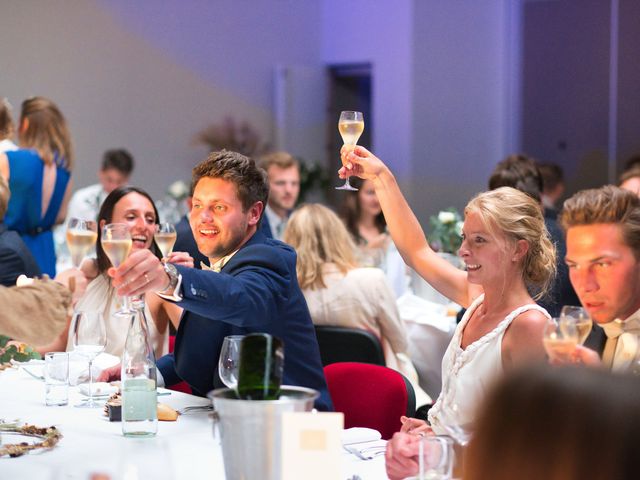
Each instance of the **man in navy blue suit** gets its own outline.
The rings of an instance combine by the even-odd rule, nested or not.
[[[234,152],[221,151],[213,153],[193,170],[194,191],[190,223],[199,250],[209,259],[212,271],[199,270],[162,263],[146,249],[134,252],[117,270],[109,270],[120,295],[137,295],[147,292],[157,292],[166,299],[174,301],[184,309],[177,333],[174,353],[160,358],[156,364],[167,386],[184,379],[197,394],[204,395],[211,389],[222,385],[217,373],[218,360],[224,336],[264,331],[281,338],[285,346],[284,383],[316,389],[321,393],[315,407],[322,410],[331,410],[332,406],[324,378],[317,341],[307,306],[296,279],[296,254],[292,248],[279,241],[265,237],[258,229],[269,192],[266,174],[250,159]]]

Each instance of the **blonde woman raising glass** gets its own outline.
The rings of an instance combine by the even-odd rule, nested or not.
[[[384,163],[365,148],[359,146],[351,152],[342,149],[344,167],[339,170],[339,176],[355,175],[373,182],[392,238],[406,263],[442,294],[467,309],[443,357],[442,368],[443,387],[440,396],[429,413],[431,428],[437,433],[445,433],[450,425],[464,426],[473,422],[475,406],[484,398],[486,386],[506,370],[531,361],[543,360],[545,356],[542,340],[543,329],[550,315],[537,305],[529,292],[536,291],[537,297],[543,294],[555,272],[555,250],[548,236],[539,204],[522,192],[506,187],[479,194],[468,203],[464,211],[463,241],[459,253],[466,266],[466,271],[459,270],[437,255],[430,247],[417,219],[411,210],[392,173]],[[387,453],[387,472],[391,478],[404,478],[406,463],[407,439],[400,439],[390,442]],[[416,427],[417,421],[405,421],[405,432]]]

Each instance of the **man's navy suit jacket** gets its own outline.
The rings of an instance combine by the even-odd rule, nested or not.
[[[283,384],[307,387],[320,391],[320,396],[314,405],[320,410],[333,410],[326,384],[314,329],[306,302],[297,282],[296,271],[296,255],[293,248],[279,241],[266,238],[259,230],[238,251],[218,273],[177,266],[182,278],[181,293],[184,299],[177,304],[185,309],[177,331],[174,353],[158,359],[158,367],[168,386],[184,379],[196,394],[204,395],[212,389],[224,386],[218,376],[217,367],[224,336],[262,332],[271,334],[283,340],[285,360],[284,365]]]
[[[17,277],[22,274],[24,274],[31,278],[40,276],[41,271],[36,261],[31,252],[18,233],[14,231],[9,231],[3,223],[0,223],[0,285],[8,286],[15,286]]]

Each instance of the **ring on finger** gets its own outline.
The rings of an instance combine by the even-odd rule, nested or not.
[[[144,273],[144,277],[145,283],[146,284],[150,283],[150,280],[147,273]]]

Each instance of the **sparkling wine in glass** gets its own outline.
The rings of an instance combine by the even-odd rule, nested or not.
[[[173,224],[166,222],[160,224],[156,226],[156,231],[154,235],[154,239],[160,250],[164,259],[166,259],[172,251],[172,250],[177,238],[176,230]]]
[[[562,322],[558,319],[550,319],[545,326],[543,334],[543,344],[548,356],[550,360],[554,360],[564,363],[571,361],[571,357],[577,346],[579,338],[578,331],[574,323]]]
[[[112,265],[116,268],[127,258],[132,247],[132,239],[127,225],[120,223],[106,224],[102,229],[101,244]],[[129,305],[129,300],[127,296],[123,297],[122,308],[115,313],[119,315],[129,315],[134,312]]]
[[[241,335],[232,335],[224,338],[219,360],[218,369],[219,376],[223,383],[229,388],[234,389],[237,387],[239,366],[240,346],[242,339],[245,337]]]
[[[90,408],[100,407],[101,405],[95,402],[92,393],[92,363],[96,356],[103,351],[106,345],[106,329],[102,313],[98,312],[80,311],[74,314],[71,327],[72,341],[75,353],[83,357],[88,361],[89,371],[89,395],[87,401],[81,403],[75,406]]]
[[[583,307],[577,306],[563,306],[560,315],[560,320],[561,326],[568,322],[574,324],[578,332],[578,344],[583,345],[591,331],[593,323],[587,311]]]
[[[364,121],[362,112],[348,111],[342,111],[339,118],[338,128],[344,144],[352,147],[351,149],[355,148],[358,140],[364,130]],[[349,177],[346,177],[345,184],[335,189],[342,190],[357,191],[357,188],[352,187],[349,181]]]
[[[95,245],[97,236],[96,222],[77,218],[71,218],[67,224],[66,237],[67,246],[71,255],[72,263],[75,268],[79,268],[83,259],[87,256]]]

